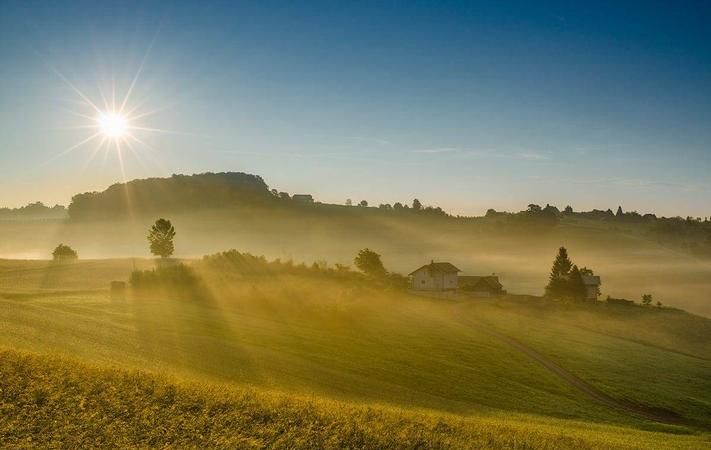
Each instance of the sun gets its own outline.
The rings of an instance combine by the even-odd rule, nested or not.
[[[132,155],[139,164],[145,167],[144,156],[157,166],[161,166],[151,153],[155,153],[156,149],[143,138],[145,135],[180,134],[186,133],[146,126],[145,122],[151,116],[166,109],[165,106],[147,110],[143,108],[149,103],[144,99],[131,99],[151,49],[152,43],[146,51],[132,79],[123,80],[122,84],[123,95],[117,98],[116,79],[112,74],[110,84],[107,79],[98,83],[96,95],[92,98],[80,90],[73,83],[51,64],[47,63],[52,70],[78,98],[73,108],[64,110],[68,113],[86,120],[66,129],[86,129],[90,131],[89,135],[73,145],[57,153],[56,158],[86,147],[93,146],[88,156],[87,166],[103,151],[105,163],[110,152],[116,155],[122,178],[126,182],[125,161],[126,154]],[[81,109],[75,109],[77,102]]]
[[[100,112],[96,120],[100,132],[107,138],[111,138],[116,139],[126,137],[129,132],[129,122],[128,118],[120,113],[114,112]]]

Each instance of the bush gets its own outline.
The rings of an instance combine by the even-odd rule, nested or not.
[[[54,261],[69,261],[78,259],[78,255],[76,251],[70,247],[63,244],[59,244],[52,253]]]
[[[130,280],[131,287],[136,290],[167,289],[174,289],[188,292],[194,291],[202,285],[201,280],[194,271],[184,264],[178,264],[170,266],[164,266],[151,270],[136,270],[131,273]]]
[[[617,298],[613,298],[609,296],[608,296],[606,300],[606,302],[610,304],[625,305],[629,306],[634,305],[634,301],[625,299]]]

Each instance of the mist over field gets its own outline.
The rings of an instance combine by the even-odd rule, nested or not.
[[[51,250],[59,243],[69,243],[85,259],[149,257],[145,239],[148,228],[157,217],[168,217],[177,227],[176,256],[193,259],[232,248],[271,258],[310,264],[314,262],[349,265],[359,249],[367,247],[379,251],[388,269],[405,275],[433,259],[452,262],[467,274],[484,275],[497,274],[509,293],[541,295],[547,282],[550,264],[560,246],[567,247],[576,265],[593,268],[602,278],[602,299],[608,296],[638,300],[648,292],[664,304],[711,316],[711,258],[696,254],[678,243],[679,236],[686,236],[687,231],[651,235],[651,231],[662,226],[640,220],[592,219],[582,214],[560,215],[554,222],[514,221],[527,218],[499,213],[477,218],[450,217],[440,211],[395,210],[386,208],[319,204],[302,204],[273,197],[261,179],[238,175],[183,177],[177,179],[193,192],[194,199],[171,190],[176,178],[132,183],[128,192],[118,184],[100,196],[90,197],[95,203],[77,212],[84,197],[78,196],[73,202],[74,216],[62,219],[0,220],[0,256],[11,259],[49,259]]]

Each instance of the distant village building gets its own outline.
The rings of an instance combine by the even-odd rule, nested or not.
[[[504,293],[503,287],[499,280],[498,276],[493,275],[489,276],[459,276],[458,279],[459,288],[464,292],[470,293],[477,296],[486,297],[491,297],[500,295]]]
[[[460,270],[449,262],[437,262],[431,261],[431,263],[421,267],[409,274],[411,278],[411,286],[413,290],[422,291],[441,291],[456,290],[458,287],[458,274]]]
[[[314,197],[310,194],[294,194],[292,197],[293,200],[298,202],[307,203],[313,203],[314,201]]]
[[[601,285],[601,280],[600,276],[588,275],[584,275],[582,276],[586,291],[586,300],[597,300],[600,294],[599,286]]]

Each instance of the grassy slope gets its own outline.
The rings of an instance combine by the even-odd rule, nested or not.
[[[201,301],[178,300],[169,294],[112,303],[102,288],[112,279],[122,279],[134,265],[145,266],[147,261],[89,261],[57,268],[41,262],[0,262],[0,346],[61,355],[96,363],[161,372],[186,379],[219,382],[343,400],[370,405],[377,403],[465,415],[522,414],[556,418],[555,425],[569,423],[559,418],[645,429],[680,432],[684,429],[657,425],[607,409],[568,387],[527,357],[462,321],[462,317],[491,324],[557,360],[561,365],[614,396],[671,410],[695,422],[711,421],[710,402],[709,320],[667,310],[552,305],[531,300],[489,301],[459,304],[382,292],[327,279],[294,277],[225,279],[223,274],[203,273],[213,293]]]
[[[0,442],[7,448],[27,449],[42,448],[212,448],[333,449],[352,448],[375,449],[441,449],[445,448],[498,449],[569,449],[652,450],[697,449],[711,446],[708,436],[672,435],[566,421],[519,416],[505,418],[492,416],[460,417],[423,411],[408,411],[392,408],[355,406],[331,401],[273,394],[259,390],[180,382],[139,372],[101,369],[57,358],[51,358],[13,351],[0,351]]]

